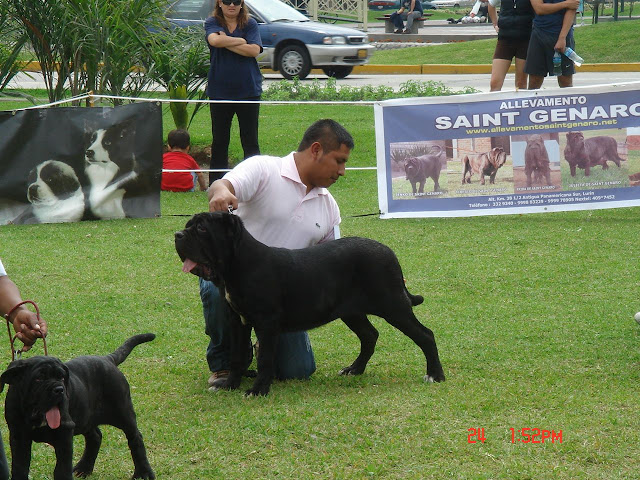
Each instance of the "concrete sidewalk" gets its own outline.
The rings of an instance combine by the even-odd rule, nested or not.
[[[373,73],[368,72],[354,73],[343,79],[337,81],[338,88],[347,87],[376,86],[386,86],[396,90],[403,84],[410,80],[417,81],[434,81],[441,82],[453,90],[461,90],[467,87],[472,87],[481,92],[488,92],[490,83],[490,67],[486,73],[464,73],[462,68],[460,72],[446,73],[393,73],[385,74],[381,72]],[[573,79],[575,87],[619,83],[640,82],[640,71],[611,73],[607,72],[578,72]],[[39,89],[44,89],[44,83],[40,74],[32,73],[19,73],[10,84],[8,88]],[[317,80],[323,84],[329,79],[321,70],[312,70],[311,74],[303,82],[308,83]],[[268,88],[269,84],[282,81],[282,75],[273,72],[263,71],[265,79],[264,88]],[[505,80],[504,87],[505,91],[514,89],[514,73],[509,73]],[[543,85],[543,89],[557,88],[557,81],[548,78]],[[398,72],[398,68],[394,67],[394,71]]]
[[[497,38],[497,34],[491,23],[450,24],[445,20],[428,20],[423,27],[420,27],[417,34],[402,34],[386,33],[384,23],[378,23],[369,24],[366,31],[371,42],[379,43],[398,43],[437,44]]]

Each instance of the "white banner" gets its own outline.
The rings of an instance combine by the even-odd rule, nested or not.
[[[375,105],[379,203],[382,218],[491,215],[640,206],[640,82],[620,85],[480,94],[385,101]]]

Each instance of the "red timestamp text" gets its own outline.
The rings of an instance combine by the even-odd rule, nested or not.
[[[519,428],[521,429],[510,428],[511,434],[511,443],[521,443],[544,444],[545,442],[558,443],[562,443],[563,439],[563,434],[562,430],[557,431],[537,428]]]
[[[563,433],[561,429],[557,431],[537,428],[522,428],[518,429],[514,428],[510,428],[512,443],[528,443],[535,444],[554,443],[563,443]],[[486,442],[485,428],[480,427],[478,428],[471,428],[467,429],[468,434],[467,441],[469,444],[482,443]]]

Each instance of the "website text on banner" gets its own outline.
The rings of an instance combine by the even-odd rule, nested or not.
[[[385,101],[375,105],[379,203],[382,218],[491,215],[625,207],[640,205],[640,81],[628,84],[538,91],[498,92],[487,94]]]

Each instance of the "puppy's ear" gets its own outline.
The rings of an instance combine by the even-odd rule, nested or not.
[[[23,360],[18,360],[12,362],[8,365],[7,370],[0,375],[0,392],[2,392],[5,384],[13,384],[18,382],[23,373],[24,373],[28,366]]]

